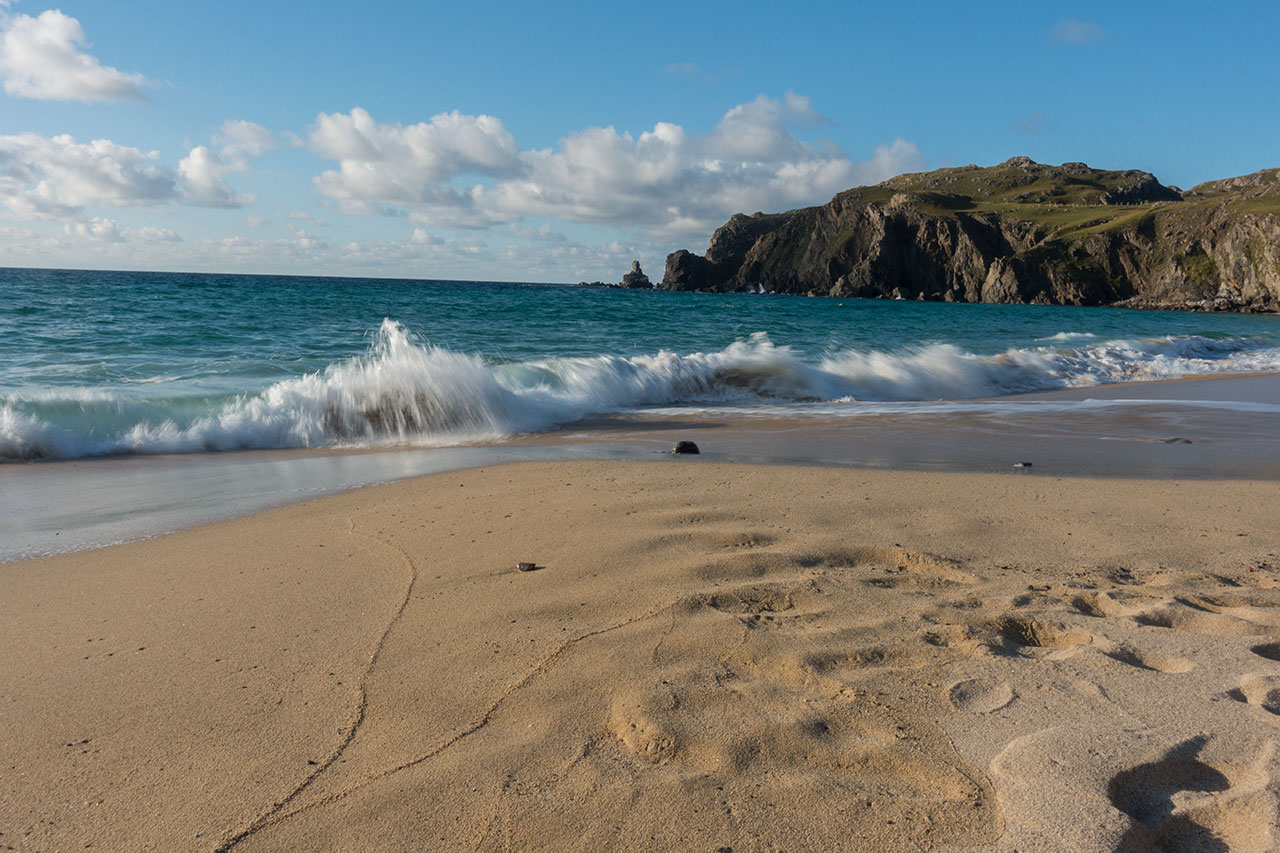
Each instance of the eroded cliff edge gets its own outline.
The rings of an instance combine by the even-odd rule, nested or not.
[[[883,183],[842,192],[825,205],[777,214],[736,215],[714,233],[705,257],[681,250],[669,255],[661,288],[672,290],[729,291],[756,290],[826,296],[918,299],[947,301],[1092,305],[1211,310],[1280,311],[1280,168],[1203,184],[1186,191],[1163,185],[1147,172],[1096,170],[1078,162],[1052,166],[1017,157],[993,167],[968,166],[900,176]]]

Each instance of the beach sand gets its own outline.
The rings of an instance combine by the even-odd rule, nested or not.
[[[433,475],[319,499],[123,546],[0,565],[0,850],[214,850],[1023,850],[1272,849],[1276,843],[1280,673],[1280,482],[1059,478],[1036,473],[973,474],[734,464],[675,457],[664,461],[524,463]]]

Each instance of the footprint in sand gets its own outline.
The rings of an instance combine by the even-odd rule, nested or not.
[[[1280,676],[1249,674],[1241,679],[1239,691],[1247,702],[1272,715],[1280,716]]]
[[[1018,646],[1057,649],[1065,649],[1080,645],[1092,643],[1093,638],[1090,634],[1073,631],[1064,625],[1057,623],[1051,623],[1020,614],[1006,614],[998,624],[999,631],[1006,640]]]
[[[1270,760],[1274,745],[1266,742],[1261,749],[1243,750],[1213,743],[1210,735],[1199,735],[1174,746],[1157,760],[1121,771],[1110,780],[1107,793],[1113,805],[1135,821],[1115,849],[1121,853],[1162,850],[1230,851],[1270,849],[1272,798],[1267,790],[1265,766]],[[1249,766],[1240,766],[1208,756],[1206,752],[1256,756]]]
[[[1270,643],[1265,643],[1253,646],[1251,650],[1254,654],[1273,661],[1280,661],[1280,642],[1274,642]]]
[[[921,591],[939,590],[977,584],[981,579],[961,569],[958,562],[946,558],[902,548],[865,548],[853,555],[857,562],[883,566],[885,576],[866,580],[869,584],[884,588],[899,588]]]
[[[698,597],[690,601],[690,606],[704,606],[736,617],[750,626],[776,622],[776,615],[795,608],[792,590],[778,585],[749,585]]]
[[[1073,599],[1072,603],[1075,608],[1085,614],[1097,617],[1122,617],[1132,615],[1137,609],[1121,599],[1116,591],[1100,591],[1081,594]]]
[[[1175,674],[1186,673],[1195,667],[1194,663],[1187,659],[1179,656],[1150,651],[1146,651],[1128,646],[1121,646],[1115,650],[1106,654],[1114,659],[1135,667],[1165,673]]]
[[[1169,607],[1137,615],[1132,618],[1138,624],[1209,636],[1236,637],[1265,633],[1265,627],[1224,615],[1191,608],[1184,605]]]
[[[1262,599],[1256,596],[1237,594],[1225,594],[1223,595],[1185,595],[1174,598],[1177,602],[1191,608],[1208,613],[1222,615],[1261,627],[1253,631],[1260,634],[1264,628],[1274,629],[1280,627],[1280,617],[1271,601]]]
[[[958,681],[949,688],[948,695],[951,703],[957,711],[986,714],[994,712],[1009,705],[1014,699],[1015,695],[1010,685],[1006,682],[982,677]]]

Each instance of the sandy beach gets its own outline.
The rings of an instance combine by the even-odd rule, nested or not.
[[[1277,160],[1280,4],[955,4],[483,4],[0,0],[0,853],[1280,853],[1280,164]]]
[[[1061,478],[1026,472],[991,475],[728,464],[690,457],[643,463],[583,461],[516,464],[434,475],[319,499],[132,544],[0,566],[1,731],[0,848],[23,850],[603,850],[937,850],[1268,849],[1274,845],[1280,676],[1280,537],[1275,525],[1276,482]]]

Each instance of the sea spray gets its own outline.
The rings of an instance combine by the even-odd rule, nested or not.
[[[179,453],[217,450],[401,444],[430,445],[466,444],[544,430],[589,416],[653,407],[767,405],[773,414],[797,403],[840,403],[836,410],[858,415],[862,403],[992,398],[1027,391],[1197,374],[1280,369],[1280,349],[1264,341],[1183,336],[1095,342],[1072,334],[1069,345],[1016,348],[982,356],[945,343],[886,350],[840,351],[812,363],[791,347],[774,344],[766,333],[751,334],[718,351],[680,354],[665,349],[649,355],[540,358],[511,362],[492,362],[420,341],[400,323],[387,318],[366,354],[334,362],[321,370],[273,382],[259,392],[220,396],[193,392],[165,396],[152,386],[53,387],[7,393],[0,401],[0,459],[49,459],[132,453]]]

